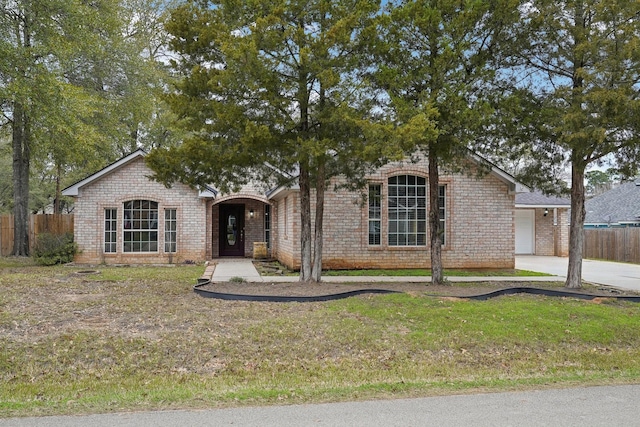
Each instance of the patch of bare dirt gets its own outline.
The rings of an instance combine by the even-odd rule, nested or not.
[[[209,284],[200,288],[209,291],[232,294],[251,295],[284,296],[316,296],[340,293],[366,289],[381,289],[417,295],[426,295],[456,297],[465,297],[487,293],[506,288],[527,287],[552,289],[570,292],[586,293],[605,297],[619,295],[639,295],[636,293],[623,291],[606,287],[599,287],[591,285],[586,285],[580,290],[566,288],[555,282],[487,282],[463,283],[453,283],[449,285],[442,285],[436,286],[426,283],[384,282],[370,283],[331,283],[327,282],[312,284],[268,282],[258,283],[244,283],[230,282]]]

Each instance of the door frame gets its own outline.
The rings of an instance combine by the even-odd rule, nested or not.
[[[219,257],[244,257],[245,253],[245,204],[219,204],[219,219],[218,223],[219,233]],[[232,214],[236,215],[237,227],[237,237],[236,244],[230,248],[226,245],[227,241],[226,234],[226,225],[228,216]]]
[[[514,251],[515,255],[534,255],[536,251],[536,213],[535,209],[516,209],[514,216]],[[529,223],[531,228],[529,236],[525,236],[519,233],[518,232],[518,217],[520,217],[520,221],[525,220]],[[529,237],[529,241],[531,246],[527,248],[527,252],[522,252],[518,251],[518,245],[517,243],[518,237],[523,238]]]

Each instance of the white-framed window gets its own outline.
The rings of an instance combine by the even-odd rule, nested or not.
[[[368,205],[368,231],[368,245],[381,245],[382,196],[381,190],[382,186],[379,184],[369,184]]]
[[[427,246],[427,212],[426,181],[424,177],[409,175],[401,175],[388,178],[388,246]]]
[[[447,217],[446,194],[446,185],[439,185],[438,199],[439,217],[439,224],[438,231],[441,240],[441,244],[444,246],[446,242],[446,225]]]
[[[104,210],[104,253],[115,253],[117,250],[117,209],[113,208],[108,208]]]
[[[158,252],[158,203],[150,200],[132,200],[124,202],[123,217],[123,252]]]
[[[267,248],[270,248],[271,224],[271,207],[268,203],[264,207],[264,229],[265,241],[267,245]]]
[[[164,240],[165,244],[164,251],[167,253],[173,253],[177,252],[177,209],[165,209],[164,213],[165,223],[165,229]]]
[[[288,236],[288,225],[289,221],[288,216],[288,197],[284,197],[284,212],[283,216],[284,220],[284,238],[286,239]]]

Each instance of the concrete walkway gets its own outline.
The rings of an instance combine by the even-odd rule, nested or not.
[[[212,282],[226,282],[233,278],[241,278],[248,282],[262,282],[264,281],[256,269],[251,259],[243,258],[220,258],[211,262],[214,266],[212,274],[210,277]]]
[[[215,283],[226,282],[233,278],[241,278],[248,282],[294,283],[299,281],[299,276],[261,276],[256,269],[251,259],[245,258],[219,258],[212,261],[207,268],[203,277]],[[322,281],[336,283],[377,283],[392,282],[415,283],[426,283],[431,281],[431,276],[323,276]],[[446,279],[452,282],[495,281],[503,281],[507,282],[520,281],[526,282],[539,281],[544,282],[565,280],[561,277],[540,276],[522,277],[501,277],[497,276],[487,277],[453,276]]]
[[[568,263],[568,258],[564,257],[544,256],[516,256],[516,269],[533,271],[551,274],[552,276],[507,277],[495,276],[489,277],[483,276],[473,277],[468,276],[446,277],[450,282],[472,282],[477,281],[532,282],[565,281]],[[583,260],[583,280],[592,283],[636,291],[640,291],[640,265],[592,260]],[[212,261],[205,271],[203,278],[209,279],[213,282],[226,282],[235,277],[243,279],[248,282],[285,282],[294,283],[298,281],[298,276],[261,276],[256,269],[251,259],[245,258],[219,258]],[[431,276],[323,276],[322,280],[326,282],[341,283],[381,283],[388,282],[427,283],[431,281]]]

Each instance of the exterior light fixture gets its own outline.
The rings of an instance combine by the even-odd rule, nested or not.
[[[251,218],[255,217],[254,216],[254,211],[252,208],[249,212],[250,219]]]
[[[543,216],[545,216],[545,218],[548,214],[549,213],[548,208],[545,208]]]

